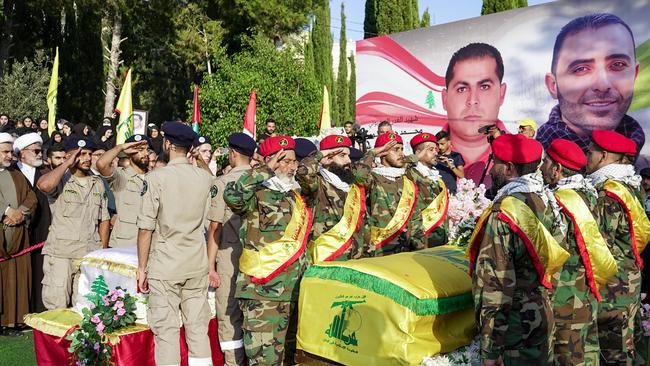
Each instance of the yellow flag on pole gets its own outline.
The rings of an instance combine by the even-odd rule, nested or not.
[[[132,99],[131,76],[131,68],[127,72],[126,76],[118,101],[115,111],[119,113],[119,120],[117,126],[117,131],[116,144],[123,144],[127,139],[133,135],[133,110]]]
[[[59,54],[57,46],[52,70],[51,79],[49,84],[47,96],[48,114],[48,136],[51,136],[56,129],[56,118],[57,102],[58,80]]]
[[[321,130],[327,129],[331,129],[331,119],[329,101],[329,95],[328,90],[326,85],[324,85],[323,100],[320,115],[320,119],[319,126]]]

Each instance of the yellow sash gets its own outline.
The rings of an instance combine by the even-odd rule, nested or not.
[[[592,292],[600,301],[599,287],[605,284],[610,277],[616,274],[617,270],[617,265],[613,256],[609,250],[606,242],[600,232],[598,225],[589,208],[577,192],[571,189],[561,189],[555,192],[555,196],[562,209],[569,217],[573,223],[575,238],[586,272],[587,282]]]
[[[650,221],[647,216],[643,207],[636,196],[631,193],[623,184],[617,181],[609,180],[605,182],[604,187],[607,195],[617,201],[624,207],[630,229],[631,242],[633,243],[632,248],[638,265],[641,269],[644,264],[639,254],[643,251],[650,240]]]
[[[561,247],[546,228],[539,220],[531,209],[522,201],[511,196],[506,196],[501,202],[498,218],[508,224],[510,228],[523,242],[530,256],[541,283],[544,287],[551,288],[551,283],[550,278],[564,263],[569,258],[569,253]],[[486,214],[484,211],[482,218],[481,227],[476,226],[470,242],[469,254],[471,254],[470,261],[470,270],[474,266],[478,252],[479,236],[474,234],[483,232],[487,216],[483,218]]]
[[[305,250],[312,224],[313,216],[311,210],[307,207],[303,198],[294,190],[295,202],[292,206],[292,215],[290,220],[282,237],[275,241],[262,247],[259,251],[251,249],[244,248],[240,260],[240,271],[250,276],[252,281],[257,284],[262,284],[266,283],[276,276],[299,258]]]
[[[418,191],[417,185],[405,176],[403,176],[403,184],[402,193],[394,215],[389,222],[384,228],[375,227],[371,227],[371,242],[375,248],[379,248],[392,240],[402,232],[403,232],[414,210]]]
[[[339,222],[329,230],[323,233],[309,244],[310,253],[313,263],[317,263],[325,261],[330,261],[335,259],[348,249],[352,243],[354,234],[359,229],[366,208],[365,199],[365,191],[364,187],[353,183],[347,195],[343,210],[343,214]]]
[[[443,223],[448,211],[449,197],[448,189],[442,180],[439,178],[438,183],[442,190],[431,203],[431,204],[422,211],[423,228],[425,232],[425,236],[429,234]]]

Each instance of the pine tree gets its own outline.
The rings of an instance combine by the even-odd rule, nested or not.
[[[425,27],[429,27],[430,25],[430,14],[428,8],[424,10],[420,24],[420,27],[424,28]]]
[[[305,45],[304,50],[304,66],[306,75],[312,78],[315,78],[314,64],[313,35],[313,30],[309,30],[308,40]]]
[[[411,0],[411,11],[410,26],[406,29],[404,30],[409,30],[419,28],[420,25],[419,12],[418,0]]]
[[[503,11],[527,6],[527,0],[483,0],[481,15],[491,14]]]
[[[344,4],[341,2],[341,26],[339,40],[339,60],[337,78],[337,87],[336,85],[338,108],[338,115],[341,123],[342,122],[349,119],[349,109],[348,104],[349,100],[348,96],[347,49],[346,27],[345,22]]]
[[[332,56],[332,36],[330,32],[330,14],[329,5],[327,2],[325,5],[317,8],[315,12],[315,17],[312,41],[313,47],[314,67],[314,71],[317,81],[321,86],[326,85],[330,94],[331,106],[336,106],[336,96],[334,90]],[[335,108],[330,108],[332,115],[332,119],[336,120],[338,110]]]
[[[354,54],[350,56],[350,64],[351,70],[348,87],[348,94],[349,102],[348,106],[351,119],[354,122],[356,119],[356,112],[355,114],[356,106],[356,70],[355,59]]]
[[[377,0],[376,9],[376,21],[377,33],[380,35],[384,35],[402,31],[404,30],[404,22],[403,13],[400,5],[400,1],[396,0]],[[410,1],[405,3],[410,5]]]
[[[366,0],[365,6],[364,27],[364,39],[374,37],[377,35],[376,16],[376,4],[377,0]]]

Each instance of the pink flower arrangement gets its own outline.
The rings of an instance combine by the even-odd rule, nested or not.
[[[477,220],[485,209],[489,206],[491,201],[485,197],[486,188],[483,184],[476,186],[473,180],[462,178],[457,181],[457,190],[456,194],[450,196],[448,215],[449,229],[449,243],[465,247]]]

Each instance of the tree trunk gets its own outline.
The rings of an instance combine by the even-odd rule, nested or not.
[[[112,30],[111,47],[109,51],[109,64],[108,73],[106,77],[106,89],[104,109],[104,117],[111,117],[113,114],[115,106],[116,93],[116,88],[114,82],[116,78],[119,65],[121,52],[120,47],[122,41],[122,20],[120,12],[117,10],[114,16]]]

